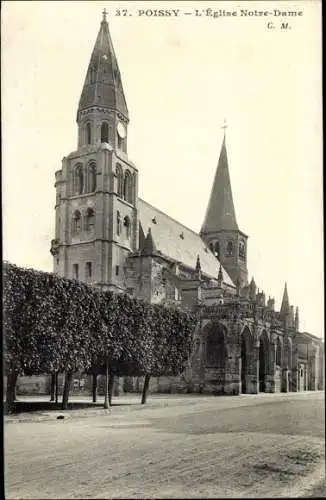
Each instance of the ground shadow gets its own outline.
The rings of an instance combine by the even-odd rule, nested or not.
[[[15,401],[12,409],[10,413],[13,414],[26,413],[40,411],[62,411],[62,403],[60,402],[57,403],[48,401]],[[92,408],[99,409],[103,408],[103,401],[94,403],[92,402],[69,402],[67,410],[74,410],[87,409]],[[117,403],[113,402],[111,406],[128,406],[137,404],[141,403]],[[5,413],[9,413],[5,409]]]

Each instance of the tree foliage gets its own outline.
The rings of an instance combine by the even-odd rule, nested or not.
[[[80,282],[66,279],[50,273],[21,268],[9,263],[4,263],[3,267],[4,357],[5,373],[30,374],[83,370],[103,373],[106,361],[109,361],[111,372],[116,375],[157,375],[168,374],[175,375],[182,372],[188,361],[191,351],[193,333],[196,321],[194,317],[181,311],[158,305],[152,305],[124,294],[115,294],[97,289]]]

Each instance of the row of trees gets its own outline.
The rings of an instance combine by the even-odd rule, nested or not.
[[[142,401],[145,402],[150,376],[177,375],[183,371],[191,354],[193,333],[196,322],[195,317],[187,313],[157,305],[152,305],[126,295],[100,290],[80,282],[66,279],[50,273],[21,268],[9,263],[3,263],[3,302],[4,364],[7,377],[7,405],[9,409],[13,406],[16,382],[19,375],[28,375],[46,373],[52,373],[52,393],[58,373],[65,373],[65,381],[62,405],[65,410],[68,404],[69,390],[73,373],[79,371],[91,373],[95,376],[100,373],[106,374],[105,407],[110,405],[114,376],[145,376],[145,380]]]

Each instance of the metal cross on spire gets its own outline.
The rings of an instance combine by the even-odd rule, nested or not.
[[[226,128],[228,128],[228,126],[226,122],[226,120],[224,117],[224,123],[222,127],[220,128],[224,129],[224,136],[225,138]]]
[[[104,9],[102,13],[103,17],[103,21],[105,22],[106,20],[107,12],[105,8]]]

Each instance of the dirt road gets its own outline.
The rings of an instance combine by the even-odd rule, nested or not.
[[[325,460],[324,393],[289,394],[227,397],[192,397],[166,398],[166,405],[136,408],[114,407],[111,415],[44,422],[5,424],[5,475],[7,499],[119,498],[128,498],[263,497],[310,496],[317,488],[320,496],[324,496]]]

